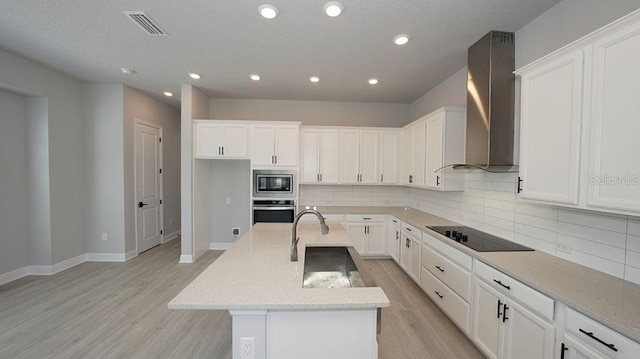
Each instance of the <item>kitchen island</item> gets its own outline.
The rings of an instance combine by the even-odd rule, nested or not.
[[[300,223],[298,227],[299,245],[299,260],[295,262],[290,261],[291,224],[274,224],[260,223],[255,225],[169,303],[168,309],[229,310],[233,319],[233,358],[241,359],[241,349],[249,345],[256,359],[271,358],[377,358],[376,328],[378,323],[378,308],[388,307],[390,302],[380,287],[344,288],[302,288],[306,246],[351,246],[351,239],[340,224],[330,224],[330,234],[322,236],[318,223]]]

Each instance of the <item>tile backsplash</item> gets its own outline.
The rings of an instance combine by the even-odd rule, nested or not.
[[[640,218],[527,203],[517,200],[515,195],[517,173],[503,174],[473,172],[460,175],[465,176],[465,192],[443,192],[397,186],[329,186],[307,185],[301,186],[299,201],[301,205],[362,206],[409,206],[493,234],[594,269],[640,284]]]

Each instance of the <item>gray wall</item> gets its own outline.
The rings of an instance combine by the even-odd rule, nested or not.
[[[0,141],[0,201],[0,260],[0,274],[1,274],[29,265],[29,248],[27,226],[27,159],[26,136],[26,97],[17,94],[0,90]]]
[[[85,144],[87,201],[86,206],[86,240],[88,253],[124,253],[125,249],[124,208],[123,195],[124,187],[122,161],[124,157],[123,148],[123,86],[116,84],[84,84],[84,130]],[[107,233],[108,241],[103,241],[101,237],[102,233]]]
[[[465,66],[433,89],[422,96],[410,105],[410,121],[414,121],[430,113],[443,106],[454,106],[465,107],[466,103],[467,67]]]
[[[210,185],[211,191],[211,243],[234,243],[236,240],[232,234],[232,228],[236,227],[240,228],[241,234],[250,228],[250,220],[251,172],[249,160],[211,160],[211,181]],[[231,204],[226,204],[226,198],[231,198]]]
[[[310,101],[282,100],[230,99],[209,99],[209,118],[225,120],[256,120],[279,121],[300,121],[304,125],[366,126],[387,127],[400,127],[409,122],[409,104],[346,102]]]

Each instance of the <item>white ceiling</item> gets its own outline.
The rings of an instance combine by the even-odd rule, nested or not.
[[[341,0],[345,11],[337,18],[329,18],[322,11],[325,0],[73,0],[0,0],[0,47],[88,82],[121,83],[140,89],[164,100],[161,91],[169,90],[179,95],[181,84],[192,83],[214,98],[240,98],[411,103],[465,65],[467,48],[490,30],[516,31],[560,0]],[[166,37],[150,37],[123,14],[124,10],[143,10],[170,35]],[[258,6],[265,1],[279,7],[279,16],[273,20],[262,19],[258,13]],[[404,32],[411,36],[410,43],[400,48],[392,43],[393,36]],[[203,74],[204,78],[196,82],[186,76],[191,70]],[[138,73],[127,77],[120,72],[121,67],[132,67]],[[254,83],[248,76],[252,73],[261,74],[262,80]],[[321,82],[312,85],[308,79],[312,75],[320,76]],[[371,77],[379,78],[379,84],[373,87],[366,82]],[[177,106],[178,98],[169,101]]]

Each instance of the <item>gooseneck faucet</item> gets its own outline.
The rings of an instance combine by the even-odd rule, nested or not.
[[[297,225],[301,217],[306,214],[311,213],[317,216],[320,222],[322,235],[325,235],[329,233],[329,226],[325,222],[324,217],[318,211],[311,209],[305,209],[296,215],[293,223],[292,230],[291,256],[291,261],[294,262],[298,260],[298,253],[297,246],[299,239],[297,236]]]

